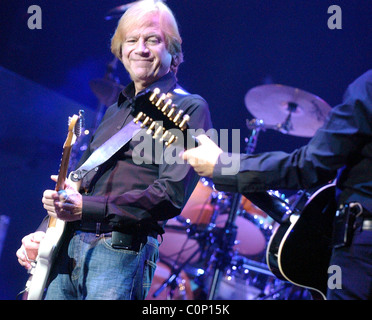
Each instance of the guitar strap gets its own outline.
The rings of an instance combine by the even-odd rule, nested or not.
[[[92,170],[98,166],[105,162],[115,154],[119,150],[125,145],[142,129],[140,122],[136,123],[133,120],[119,131],[109,139],[93,152],[87,160],[76,170],[71,172],[70,177],[72,181],[76,182],[81,180]]]
[[[82,180],[89,172],[106,161],[112,156],[135,136],[142,129],[140,121],[136,124],[133,120],[125,126],[118,132],[104,143],[100,147],[94,151],[88,159],[77,169],[70,174],[70,179],[75,182]],[[172,97],[184,97],[189,95],[189,93],[179,86],[177,84],[176,88],[170,91],[169,92]]]

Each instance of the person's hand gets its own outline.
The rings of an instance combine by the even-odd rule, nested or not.
[[[16,255],[21,266],[23,266],[26,270],[30,270],[32,268],[32,264],[36,259],[38,254],[38,250],[40,245],[41,240],[45,237],[45,232],[39,231],[37,231],[37,232],[29,234],[22,239],[22,243],[21,247],[17,250]]]
[[[56,190],[45,190],[43,194],[42,202],[44,207],[47,211],[49,216],[62,220],[67,221],[75,221],[81,219],[82,211],[82,196],[77,190],[76,184],[70,180],[68,178],[65,183],[64,189],[57,192]],[[50,176],[53,181],[57,181],[57,175]]]
[[[203,134],[197,137],[199,143],[198,147],[185,151],[181,154],[182,158],[188,162],[200,176],[210,177],[211,178],[213,174],[214,167],[218,160],[219,156],[223,151],[207,136]]]

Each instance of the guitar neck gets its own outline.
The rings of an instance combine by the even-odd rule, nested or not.
[[[59,172],[55,189],[57,191],[64,189],[65,181],[67,176],[69,164],[70,155],[71,155],[72,146],[65,146],[63,149],[62,158],[60,166]],[[57,219],[53,217],[50,217],[49,220],[48,227],[55,227]]]
[[[250,201],[258,207],[265,212],[278,223],[282,223],[284,219],[288,216],[289,212],[289,207],[287,203],[282,199],[274,195],[269,194],[269,192],[254,192],[246,194],[245,195]]]
[[[72,146],[66,146],[68,147],[64,147],[62,157],[61,163],[60,167],[57,181],[55,189],[57,191],[64,189],[65,181],[67,176],[69,164],[69,161],[71,153]]]

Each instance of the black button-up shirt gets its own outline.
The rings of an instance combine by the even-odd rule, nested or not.
[[[167,163],[164,158],[164,153],[160,153],[155,141],[151,137],[148,142],[131,140],[111,158],[94,171],[87,175],[82,181],[83,206],[82,221],[97,222],[109,222],[122,228],[131,228],[140,221],[146,221],[152,223],[169,219],[180,214],[181,210],[197,183],[198,177],[192,168],[176,155]],[[91,154],[96,149],[129,122],[133,120],[132,107],[136,100],[143,92],[135,96],[133,82],[123,90],[119,97],[118,102],[108,108],[87,149],[83,155],[78,166],[86,160]],[[206,131],[212,127],[208,105],[204,99],[197,95],[186,93],[177,83],[174,73],[169,73],[146,89],[159,88],[162,93],[172,92],[172,101],[186,113],[190,115],[189,128],[194,129],[202,128]]]

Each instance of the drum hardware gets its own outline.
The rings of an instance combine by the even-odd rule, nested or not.
[[[300,89],[278,84],[271,84],[258,86],[249,90],[245,97],[245,105],[248,111],[256,118],[251,124],[255,126],[258,126],[262,129],[271,129],[279,131],[286,134],[303,137],[312,137],[318,128],[320,128],[331,109],[330,105],[317,96]],[[277,119],[282,120],[280,123]]]
[[[172,292],[177,286],[177,280],[180,274],[185,268],[194,258],[199,252],[202,257],[207,243],[212,243],[210,237],[212,236],[213,224],[209,224],[204,230],[198,231],[197,225],[192,224],[187,230],[189,238],[193,237],[194,239],[198,240],[199,244],[198,248],[184,261],[178,266],[176,263],[173,266],[170,276],[165,280],[163,282],[158,289],[151,295],[155,298],[165,289],[170,286],[170,296],[172,296]]]
[[[274,290],[267,294],[257,297],[256,300],[266,300],[272,298],[278,299],[277,298],[279,297],[277,297],[280,293],[285,291],[288,289],[292,289],[293,285],[291,283],[283,282],[282,286],[281,286],[277,289]]]
[[[170,226],[170,228],[181,228],[186,231],[188,239],[193,239],[198,241],[198,248],[184,261],[178,265],[178,260],[177,258],[174,264],[169,277],[165,279],[158,289],[152,295],[155,299],[165,288],[170,287],[170,296],[172,296],[174,291],[177,287],[177,280],[179,275],[192,260],[199,254],[200,254],[199,260],[204,259],[208,251],[207,247],[214,243],[214,236],[216,228],[215,220],[218,214],[219,202],[222,200],[221,193],[213,192],[210,197],[213,204],[213,212],[209,224],[205,225],[197,223],[200,219],[196,218],[196,223],[190,223],[190,220],[180,216],[176,218],[182,225],[180,226]],[[205,184],[204,180],[203,184]]]
[[[215,191],[213,187],[207,179],[201,178],[196,187],[189,200],[183,209],[181,215],[169,220],[165,226],[166,232],[163,236],[163,240],[159,248],[160,259],[174,265],[178,265],[186,260],[191,252],[195,250],[196,246],[200,246],[204,249],[192,259],[188,268],[192,268],[192,264],[196,263],[202,259],[211,244],[209,240],[205,240],[205,233],[210,231],[216,227],[216,223],[212,223],[214,216],[218,215],[220,211],[225,209],[228,205],[228,197],[223,193]]]
[[[222,274],[225,270],[230,264],[232,257],[232,249],[235,243],[236,236],[237,232],[237,227],[234,223],[239,204],[241,199],[239,194],[235,194],[230,212],[224,228],[220,230],[219,235],[215,236],[215,241],[217,244],[217,249],[214,250],[214,254],[215,260],[213,273],[212,280],[208,295],[208,300],[214,300],[220,280]]]
[[[263,295],[258,296],[255,300],[266,300],[270,299],[281,300],[312,300],[311,294],[310,293],[307,289],[293,285],[292,283],[280,280],[276,280],[280,282],[280,285],[276,288]]]
[[[244,257],[238,255],[232,258],[232,270],[234,270],[243,269],[245,274],[249,273],[248,272],[248,271],[252,271],[270,276],[274,276],[272,272],[268,268],[267,264],[260,262],[248,259]]]
[[[283,299],[281,300],[295,299],[300,295],[306,296],[301,289],[288,282],[276,278],[274,274],[271,273],[266,263],[252,260],[238,254],[234,254],[228,267],[222,275],[218,286],[218,290],[215,295],[214,300],[276,300]],[[205,275],[201,275],[202,281],[194,280],[195,283],[201,286],[212,281],[208,277],[208,269],[205,270]]]
[[[177,286],[177,279],[179,276],[181,272],[185,267],[196,255],[201,249],[199,248],[193,252],[185,262],[175,269],[172,270],[171,274],[152,295],[155,299],[165,288],[170,287],[171,291],[170,292],[170,296],[172,299],[173,291]]]
[[[222,274],[231,263],[233,251],[233,247],[235,243],[237,232],[237,227],[235,222],[242,199],[242,195],[238,193],[234,193],[227,221],[219,237],[217,237],[218,247],[214,253],[216,260],[214,264],[212,280],[208,295],[208,300],[214,300],[221,278]],[[256,147],[259,133],[262,127],[258,126],[252,128],[250,137],[246,142],[246,154],[252,154]]]
[[[181,226],[166,225],[166,227],[175,230],[182,230],[186,231],[188,239],[192,239],[198,241],[198,248],[183,261],[179,264],[177,260],[174,262],[172,271],[170,275],[153,294],[154,299],[165,289],[169,286],[172,296],[172,290],[177,288],[177,280],[179,275],[190,263],[200,253],[198,260],[208,260],[209,256],[214,250],[210,248],[217,246],[221,248],[226,245],[229,249],[235,244],[236,226],[229,229],[217,227],[216,220],[220,212],[220,209],[225,206],[224,201],[225,201],[224,194],[220,192],[215,191],[210,194],[210,199],[213,209],[208,224],[199,224],[199,217],[194,218],[195,223],[190,223],[190,220],[183,217],[176,218],[181,224]],[[228,250],[224,248],[219,251],[217,261],[227,266],[230,262],[229,255],[225,257],[222,257]],[[235,228],[235,235],[230,231]],[[231,222],[227,221],[226,224]]]
[[[237,232],[237,227],[234,223],[237,217],[242,197],[242,195],[237,193],[233,195],[233,199],[230,211],[225,226],[219,236],[216,237],[217,246],[214,250],[214,266],[212,270],[212,279],[208,294],[208,299],[213,300],[215,299],[218,287],[221,280],[222,273],[226,271],[227,267],[231,266],[233,253],[232,254],[232,249],[235,243]],[[292,214],[292,210],[286,200],[277,195],[275,191],[270,190],[265,192],[253,192],[247,195],[248,199],[277,222],[282,224]],[[264,122],[260,120],[255,120],[248,123],[251,134],[249,138],[245,140],[247,144],[246,147],[246,154],[253,154],[256,147],[260,131],[264,129]],[[291,103],[289,107],[291,110],[283,125],[289,128],[290,125],[291,115],[294,110],[295,106]]]
[[[194,293],[191,287],[191,283],[189,278],[186,272],[182,271],[178,277],[176,277],[172,283],[172,285],[167,288],[168,290],[163,291],[154,298],[153,294],[158,286],[164,279],[168,278],[171,272],[171,267],[166,263],[159,261],[154,275],[152,287],[151,285],[148,295],[146,299],[149,300],[194,300]]]
[[[247,128],[251,130],[253,134],[247,142],[253,145],[257,144],[258,133],[263,130],[272,129],[290,135],[305,137],[312,137],[316,131],[324,122],[331,108],[328,103],[317,96],[300,89],[278,84],[263,85],[250,89],[245,96],[245,105],[248,111],[256,118],[246,122]],[[255,192],[249,194],[249,200],[256,205],[279,223],[285,222],[292,213],[292,208],[285,201],[269,191],[267,193]],[[278,119],[284,120],[278,123]]]

